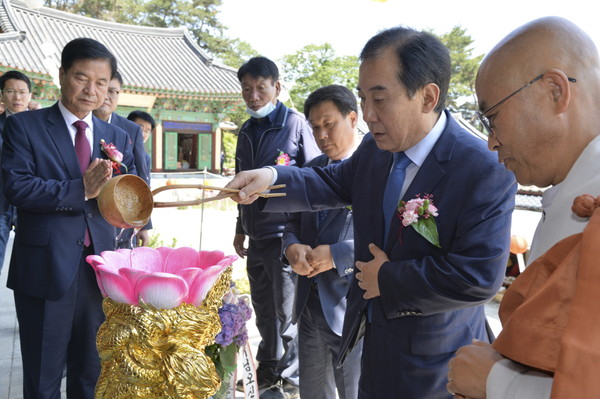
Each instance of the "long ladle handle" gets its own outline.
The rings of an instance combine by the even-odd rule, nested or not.
[[[154,208],[174,207],[185,206],[191,206],[198,205],[204,203],[231,197],[235,195],[235,193],[229,193],[227,194],[201,199],[187,201],[165,202],[154,202]]]

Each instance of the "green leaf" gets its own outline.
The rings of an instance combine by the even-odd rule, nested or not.
[[[412,224],[413,228],[422,236],[435,246],[441,248],[439,241],[439,237],[434,217],[420,219],[418,222]]]
[[[238,348],[236,344],[232,343],[221,350],[221,362],[224,369],[226,373],[236,370],[236,357]]]

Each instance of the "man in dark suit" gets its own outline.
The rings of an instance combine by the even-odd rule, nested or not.
[[[13,70],[5,72],[0,78],[0,98],[4,104],[5,110],[0,116],[0,132],[1,133],[7,117],[13,114],[26,111],[31,98],[31,83],[28,77],[19,71]],[[3,193],[3,185],[1,175],[0,178],[0,273],[3,267],[7,242],[9,238],[9,234],[12,229],[15,213],[14,206],[9,203]],[[0,134],[0,150],[1,152],[3,142],[2,135]]]
[[[146,160],[147,154],[145,153],[143,135],[142,131],[139,125],[119,115],[115,112],[118,106],[119,99],[123,84],[123,80],[121,74],[117,71],[111,80],[108,89],[106,97],[101,106],[93,111],[94,116],[98,117],[104,121],[117,126],[127,132],[133,143],[133,149],[134,161],[138,176],[145,180],[145,181],[150,186],[150,172]],[[133,229],[128,229],[124,231],[118,231],[117,239],[119,248],[132,248],[131,238],[133,233]],[[149,235],[148,231],[153,226],[150,222],[136,234],[136,241],[140,241],[142,246],[146,246],[149,241]],[[138,246],[136,242],[133,246]]]
[[[156,122],[152,116],[148,113],[144,111],[138,110],[134,110],[129,113],[127,119],[139,125],[142,131],[143,135],[143,143],[145,144],[155,130],[156,126]],[[145,159],[146,165],[149,171],[151,170],[151,159],[150,155],[146,151],[145,155]]]
[[[100,140],[114,144],[124,155],[123,162],[131,173],[135,173],[131,140],[123,130],[94,117],[92,113],[104,100],[112,76],[116,70],[116,60],[104,45],[92,39],[80,38],[68,43],[63,49],[59,74],[62,95],[60,101],[48,108],[14,115],[7,119],[4,130],[2,165],[6,197],[17,207],[18,223],[11,259],[7,286],[13,290],[19,327],[23,365],[24,399],[59,398],[62,373],[67,364],[67,397],[75,399],[91,399],[100,370],[100,364],[95,342],[96,332],[103,321],[102,298],[92,269],[85,261],[86,256],[114,249],[115,229],[104,220],[99,211],[96,198],[102,187],[112,176],[111,162],[101,153]]]
[[[319,168],[267,168],[237,175],[228,186],[243,189],[234,199],[244,203],[252,202],[272,182],[287,184],[287,196],[266,201],[265,211],[302,211],[352,205],[355,230],[355,279],[350,289],[342,339],[341,362],[357,340],[364,334],[359,398],[373,399],[398,397],[420,399],[451,398],[446,389],[447,363],[457,349],[473,339],[490,341],[483,304],[499,290],[509,252],[510,226],[516,188],[514,178],[487,152],[486,143],[463,130],[444,108],[451,73],[449,52],[440,41],[428,33],[397,26],[371,38],[362,51],[358,90],[364,118],[371,130],[352,157],[340,164]],[[437,209],[429,208],[431,221],[419,216],[420,224],[411,224],[410,214],[398,213],[404,201],[424,199],[432,199]],[[429,230],[418,230],[427,222]]]
[[[342,367],[336,368],[336,361],[339,356],[344,315],[346,308],[346,296],[353,276],[354,256],[354,241],[351,208],[345,207],[314,212],[303,212],[290,215],[284,231],[282,246],[283,253],[298,276],[297,280],[292,321],[298,323],[300,396],[315,399],[333,398],[337,396],[341,399],[357,398],[361,349],[355,349]],[[323,154],[306,163],[305,167],[316,166],[323,167],[331,163],[338,163],[351,156],[357,145],[357,128],[358,111],[355,95],[344,86],[330,85],[319,89],[309,95],[304,105],[304,112],[312,127],[315,140]]]

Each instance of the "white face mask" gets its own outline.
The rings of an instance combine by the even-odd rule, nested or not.
[[[255,111],[247,107],[246,112],[251,116],[258,119],[263,118],[270,114],[276,107],[276,105],[271,102],[268,102],[265,106]]]

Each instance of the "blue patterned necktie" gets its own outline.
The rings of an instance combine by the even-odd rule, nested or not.
[[[412,162],[404,152],[394,153],[394,162],[387,181],[384,193],[383,201],[384,225],[384,246],[386,242],[392,219],[396,211],[405,177],[405,173],[407,166]]]

